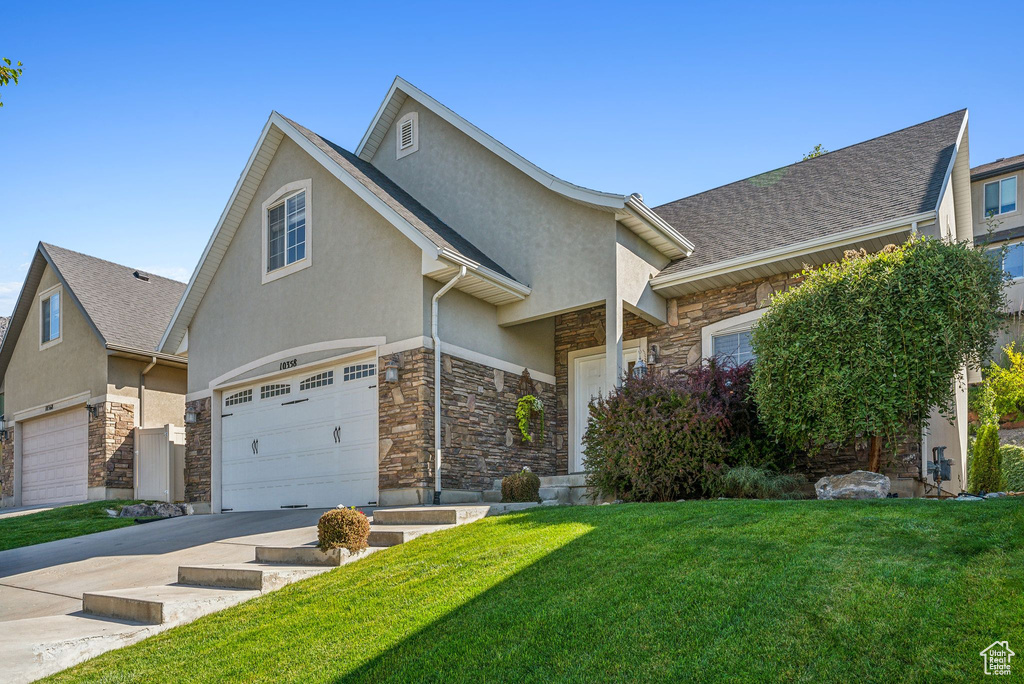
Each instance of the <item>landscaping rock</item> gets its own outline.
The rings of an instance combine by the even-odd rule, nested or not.
[[[984,495],[984,498],[998,498],[1007,496],[1005,492],[992,492]]]
[[[815,485],[815,489],[818,499],[828,500],[865,499],[883,499],[887,497],[890,491],[891,483],[889,478],[884,475],[867,471],[859,470],[848,474],[822,477]]]
[[[956,497],[949,500],[958,501],[984,501],[983,497],[978,496],[966,493],[961,493]]]
[[[149,504],[143,503],[130,505],[123,507],[120,512],[119,517],[132,518],[165,518],[178,517],[184,515],[189,515],[193,513],[191,504],[179,504],[163,503]]]

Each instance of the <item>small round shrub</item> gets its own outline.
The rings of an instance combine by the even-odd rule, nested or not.
[[[1006,488],[1009,491],[1020,492],[1024,491],[1024,448],[1016,445],[1002,445],[999,450],[1001,458],[1002,473]]]
[[[539,502],[539,495],[540,481],[537,475],[525,469],[520,472],[502,478],[502,502]]]
[[[370,524],[365,514],[353,508],[337,508],[325,512],[318,521],[318,538],[319,548],[324,551],[336,548],[344,548],[354,553],[367,548],[370,529]]]

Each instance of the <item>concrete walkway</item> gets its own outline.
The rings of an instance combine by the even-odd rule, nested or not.
[[[257,545],[303,545],[316,538],[316,524],[322,510],[289,510],[181,517],[0,552],[0,674],[4,682],[28,682],[67,667],[106,650],[137,641],[166,627],[91,618],[82,613],[82,593],[145,587],[176,582],[179,565],[252,562]]]

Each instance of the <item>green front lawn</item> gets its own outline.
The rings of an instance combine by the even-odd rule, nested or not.
[[[533,509],[430,535],[93,660],[54,677],[54,681],[297,682],[683,681],[687,680],[921,682],[983,679],[980,651],[994,641],[1006,639],[1019,654],[1024,648],[1024,501],[1004,499],[973,503],[897,500],[866,502],[785,502],[721,501]]]
[[[116,501],[98,501],[64,507],[7,518],[0,519],[0,551],[113,529],[135,524],[134,518],[110,518],[104,510],[111,508],[118,510],[125,505],[139,502],[118,500]]]

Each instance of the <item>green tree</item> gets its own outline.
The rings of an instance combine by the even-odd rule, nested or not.
[[[821,144],[817,144],[812,150],[803,156],[802,161],[821,156],[829,152],[829,150],[825,149]]]
[[[915,237],[902,246],[889,245],[878,254],[850,251],[842,261],[804,272],[802,285],[776,296],[752,333],[756,361],[752,388],[760,417],[770,431],[792,446],[816,451],[828,444],[849,444],[858,437],[870,439],[869,469],[878,472],[883,439],[891,444],[900,436],[913,433],[927,424],[930,408],[937,407],[946,416],[954,415],[956,394],[954,382],[965,365],[977,362],[992,346],[1001,324],[1005,277],[998,264],[967,244]]]
[[[982,492],[993,492],[1002,490],[1002,476],[998,426],[994,424],[986,424],[980,428],[974,445],[968,478],[968,491],[975,494]]]
[[[16,86],[23,71],[22,64],[20,61],[12,65],[12,60],[7,58],[2,58],[0,61],[0,86],[6,86],[11,82],[13,82]],[[3,107],[3,102],[0,100],[0,107]]]

